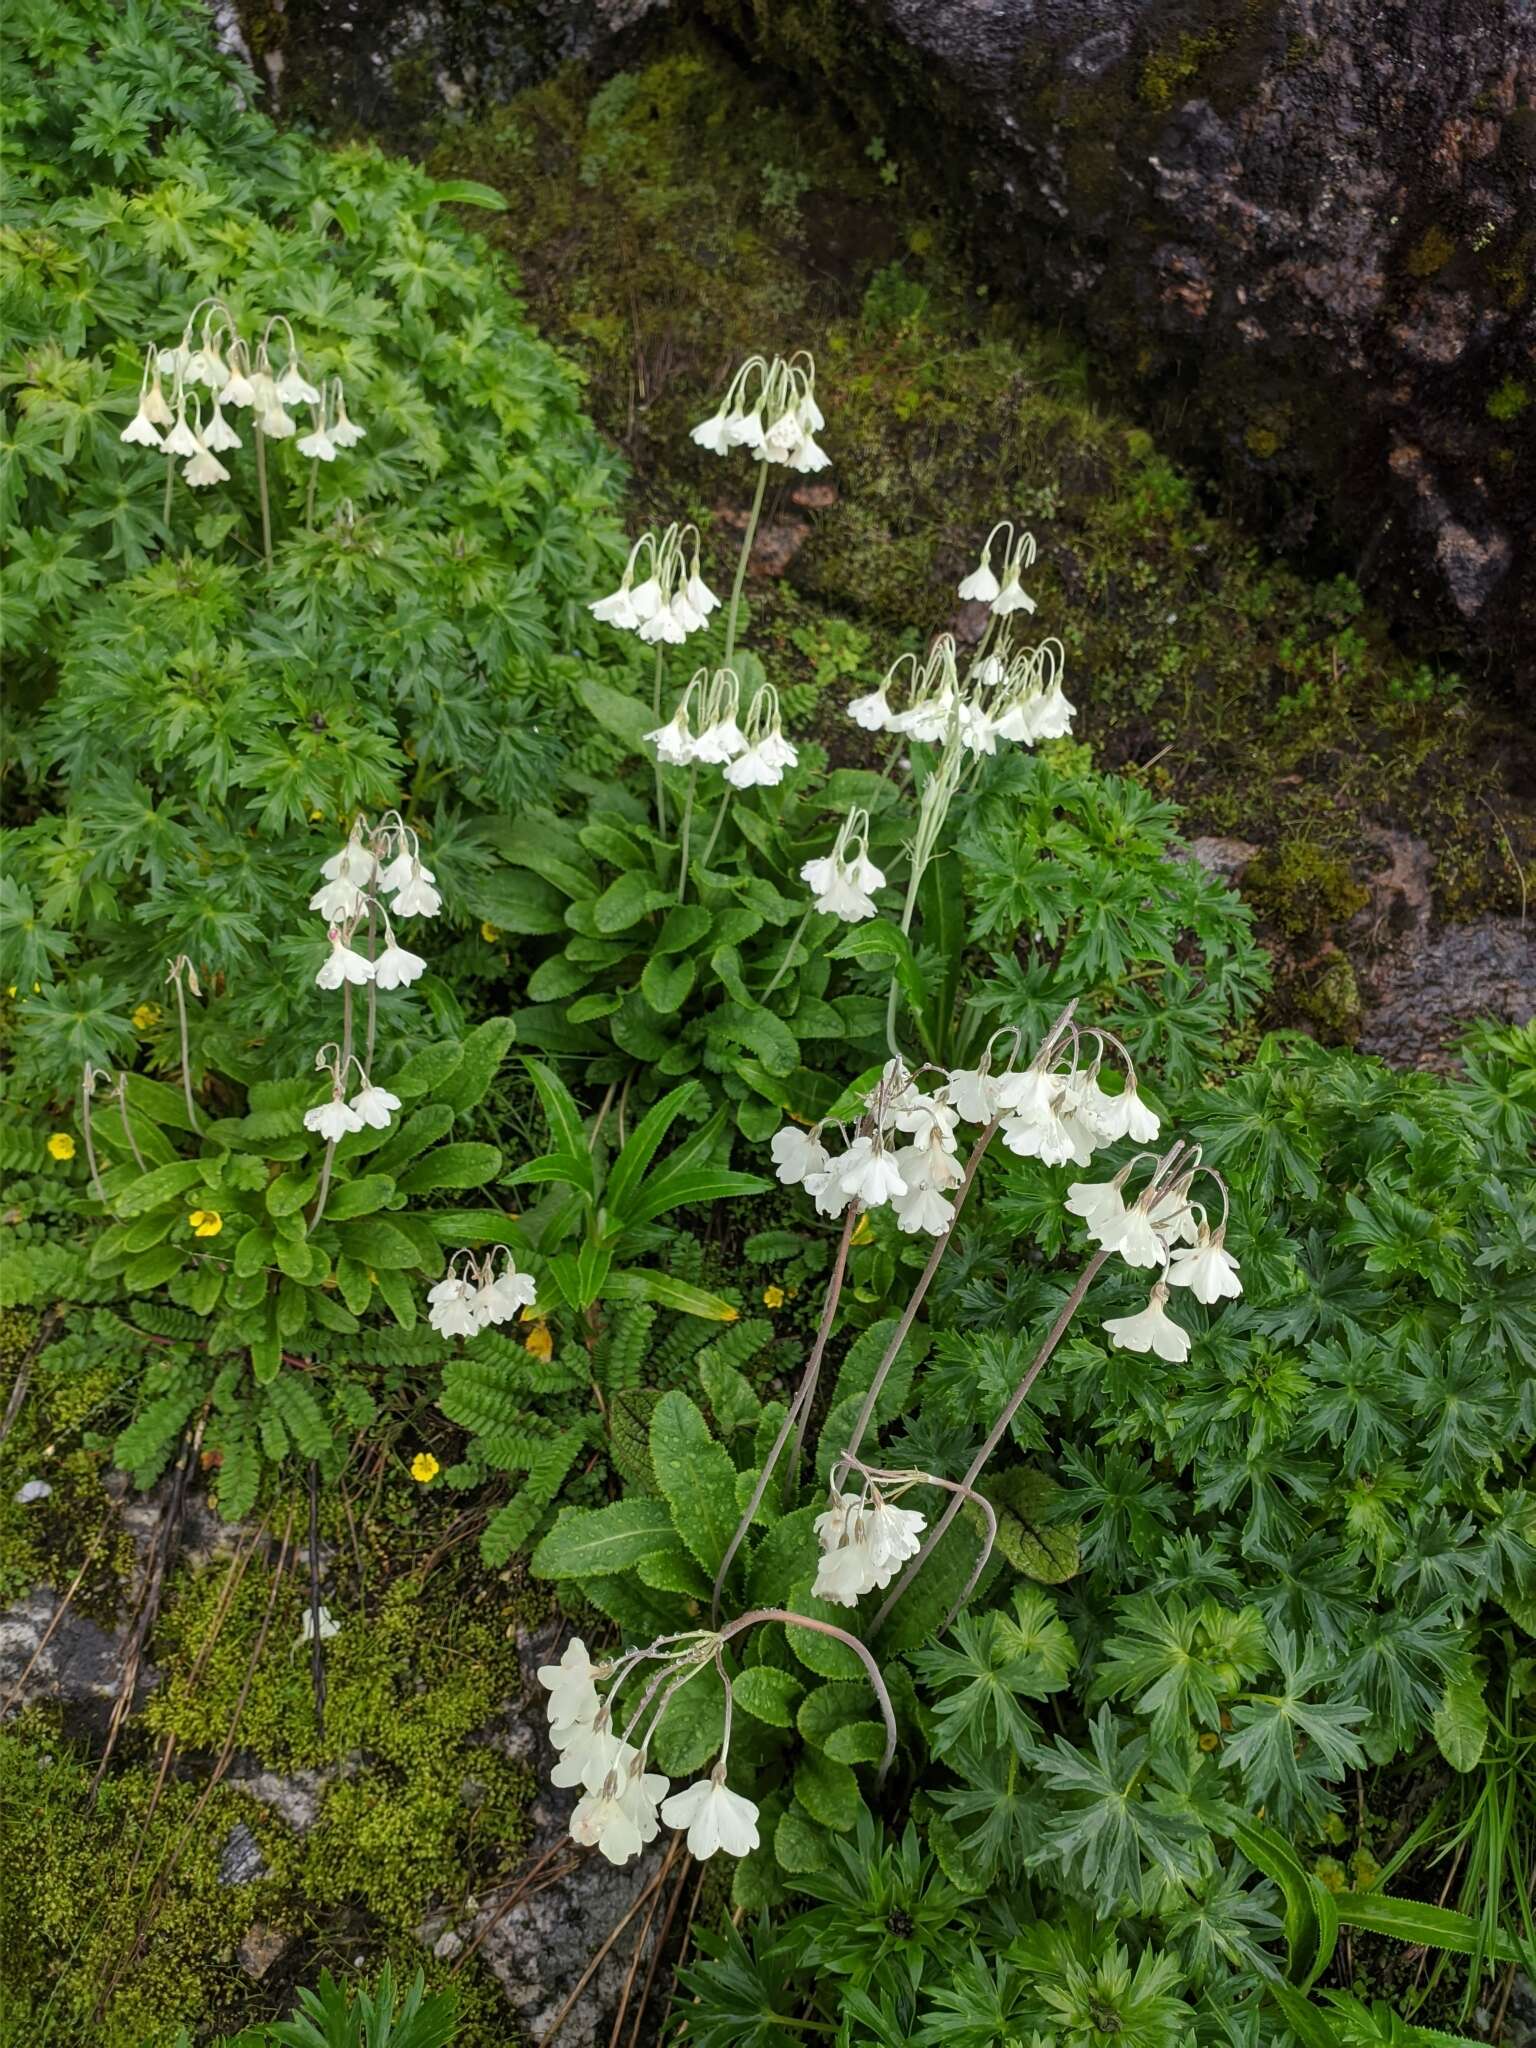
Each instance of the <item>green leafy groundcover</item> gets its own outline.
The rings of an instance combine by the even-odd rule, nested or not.
[[[980,1548],[981,1515],[964,1514],[876,1644],[899,1722],[895,1769],[877,1786],[884,1733],[854,1654],[814,1632],[769,1623],[732,1646],[732,1783],[760,1805],[762,1844],[703,1897],[674,2023],[695,2044],[1068,2048],[1331,2048],[1443,2042],[1530,1946],[1536,1518],[1526,1480],[1536,1435],[1536,1031],[1480,1031],[1451,1082],[1252,1032],[1267,973],[1242,904],[1186,855],[1173,810],[1070,743],[977,765],[915,903],[912,928],[807,926],[798,869],[853,801],[894,874],[913,815],[891,780],[802,735],[840,728],[859,653],[784,696],[802,758],[782,784],[716,812],[688,877],[653,814],[637,677],[584,610],[618,576],[612,466],[494,268],[443,209],[494,197],[355,149],[329,156],[266,125],[194,9],[151,0],[134,8],[18,6],[6,18],[7,628],[14,700],[7,883],[7,1299],[35,1312],[22,1352],[47,1429],[24,1412],[0,1501],[6,1589],[55,1569],[19,1485],[47,1468],[54,1530],[96,1522],[109,1457],[147,1486],[194,1440],[225,1515],[290,1514],[295,1466],[316,1479],[338,1553],[354,1445],[404,1526],[449,1488],[491,1565],[552,1586],[594,1646],[697,1626],[793,1384],[838,1228],[766,1181],[768,1133],[825,1112],[883,1052],[889,986],[903,1044],[954,1067],[1010,1026],[1032,1045],[1066,1002],[1132,1044],[1148,1095],[1227,1177],[1245,1294],[1216,1315],[1188,1305],[1192,1352],[1180,1366],[1108,1348],[1102,1321],[1142,1301],[1135,1277],[1108,1268],[985,1477],[999,1543],[964,1614],[941,1625]],[[955,1477],[1010,1394],[1082,1265],[1062,1170],[992,1151],[874,1416],[882,1465]],[[174,342],[191,302],[216,286],[242,312],[286,311],[368,435],[315,479],[278,446],[271,574],[249,469],[199,500],[118,437],[136,404],[143,341]],[[305,1129],[321,944],[303,904],[354,812],[399,804],[420,830],[447,897],[425,980],[379,1002],[380,1079],[401,1097],[401,1121],[326,1149]],[[770,1494],[725,1574],[726,1613],[763,1603],[860,1626],[809,1593],[825,1479],[926,1254],[880,1210],[861,1220],[804,1475]],[[67,2027],[101,1989],[38,1958],[55,1926],[111,1949],[107,2048],[160,2047],[202,2016],[131,1950],[136,1903],[107,1895],[114,1863],[82,1803],[69,1820],[68,1882],[51,1865],[6,1908],[29,2000]],[[350,1909],[406,1939],[458,1871],[484,1673],[442,1739],[399,1867],[375,1853],[378,1809],[339,1773],[313,1853]],[[344,1614],[331,1736],[310,1729],[307,1670],[284,1644],[253,1690],[252,1742],[282,1689],[289,1762],[339,1764],[359,1727],[378,1751],[427,1659],[398,1643],[358,1722],[346,1684],[416,1587]],[[536,1328],[448,1343],[425,1325],[420,1295],[449,1247],[501,1240],[538,1281]],[[185,1672],[150,1712],[192,1760],[223,1742],[230,1707],[198,1693],[205,1584],[172,1605]],[[11,1737],[35,1815],[90,1769],[46,1708]],[[661,1726],[654,1761],[678,1777],[707,1767],[722,1733],[721,1690],[695,1685]],[[35,1101],[72,1095],[84,1060],[134,1070],[86,1131],[61,1108],[46,1147]],[[201,968],[187,1093],[161,960],[182,952]],[[224,1938],[239,1916],[205,1852],[172,1900],[179,1941],[213,1898]],[[150,1785],[120,1756],[103,1810],[140,1812]],[[315,1902],[274,1875],[262,1909],[305,1929]],[[240,1598],[259,1613],[270,1567],[254,1562]]]
[[[69,1090],[84,1059],[115,1065],[135,1050],[134,1009],[162,996],[163,958],[187,953],[221,997],[198,1064],[260,1037],[308,1058],[302,1024],[286,1036],[319,955],[297,923],[319,862],[356,811],[409,806],[456,919],[517,926],[517,904],[499,899],[487,827],[562,763],[578,766],[591,726],[573,716],[572,677],[611,662],[581,601],[610,574],[618,537],[610,512],[619,468],[579,412],[575,379],[523,323],[517,298],[448,208],[501,202],[483,187],[435,182],[413,166],[361,147],[331,154],[278,132],[254,109],[255,83],[211,54],[203,9],[174,0],[64,6],[20,0],[4,19],[6,222],[0,233],[0,320],[5,332],[0,498],[8,542],[3,588],[8,818],[2,975],[15,994],[11,1054],[27,1086]],[[251,335],[274,313],[291,320],[311,377],[339,375],[366,438],[329,464],[308,463],[289,441],[270,445],[276,565],[265,574],[251,446],[229,457],[230,482],[202,494],[177,479],[164,520],[164,458],[118,439],[136,409],[146,343],[172,348],[196,302],[217,292]],[[445,1022],[457,999],[436,979],[417,992]],[[391,1005],[408,1030],[424,1006],[402,994]],[[484,945],[452,975],[461,990]]]

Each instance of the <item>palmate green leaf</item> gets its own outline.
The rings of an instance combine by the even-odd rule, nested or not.
[[[1116,1603],[1117,1632],[1107,1640],[1095,1684],[1095,1697],[1132,1698],[1136,1713],[1147,1717],[1154,1741],[1172,1742],[1186,1737],[1191,1726],[1209,1731],[1220,1727],[1223,1705],[1244,1678],[1251,1678],[1268,1663],[1268,1645],[1261,1618],[1252,1611],[1251,1659],[1246,1667],[1233,1661],[1229,1632],[1222,1629],[1224,1612],[1214,1600],[1189,1610],[1181,1599],[1144,1594]]]
[[[1356,1699],[1320,1700],[1309,1697],[1333,1675],[1325,1652],[1314,1641],[1300,1647],[1287,1629],[1275,1628],[1272,1639],[1282,1682],[1277,1690],[1247,1695],[1231,1708],[1232,1731],[1225,1744],[1226,1759],[1242,1768],[1246,1790],[1254,1801],[1285,1809],[1315,1800],[1318,1785],[1366,1762],[1356,1731],[1368,1716]]]
[[[1032,1753],[1038,1725],[1022,1701],[1040,1699],[1060,1687],[1075,1656],[1069,1634],[1058,1620],[1052,1626],[1031,1613],[1029,1633],[1016,1628],[1007,1614],[996,1610],[979,1616],[960,1615],[951,1631],[951,1642],[913,1651],[908,1658],[915,1673],[935,1695],[935,1751],[943,1755],[963,1744],[975,1749],[1006,1748],[1026,1758]]]
[[[1104,1913],[1141,1897],[1144,1873],[1187,1885],[1197,1877],[1200,1831],[1190,1817],[1161,1808],[1151,1796],[1160,1780],[1159,1767],[1142,1735],[1122,1741],[1107,1707],[1090,1724],[1091,1753],[1075,1748],[1063,1737],[1034,1753],[1034,1766],[1056,1796],[1056,1809],[1046,1827],[1043,1846],[1031,1861],[1058,1864],[1066,1875],[1090,1893]]]

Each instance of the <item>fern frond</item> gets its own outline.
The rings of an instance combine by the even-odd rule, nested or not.
[[[504,1469],[526,1468],[527,1479],[490,1521],[481,1536],[480,1551],[484,1563],[494,1567],[504,1564],[514,1551],[528,1540],[544,1511],[553,1500],[573,1466],[585,1440],[585,1431],[575,1429],[558,1432],[542,1440],[531,1437],[522,1440],[514,1447],[510,1442],[498,1448],[507,1452],[506,1464],[499,1453],[494,1462]]]

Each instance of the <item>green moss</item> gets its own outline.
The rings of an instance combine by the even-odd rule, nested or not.
[[[1231,37],[1228,31],[1216,29],[1200,34],[1182,32],[1174,43],[1150,54],[1141,63],[1137,89],[1138,97],[1144,105],[1159,110],[1167,109],[1197,80],[1211,59],[1230,45]]]
[[[1404,267],[1414,277],[1425,278],[1435,274],[1447,265],[1456,252],[1455,240],[1437,225],[1432,225],[1419,237],[1406,256]]]
[[[1510,423],[1522,416],[1531,402],[1530,392],[1524,384],[1513,378],[1506,378],[1488,398],[1485,409],[1489,417],[1502,424]]]
[[[1311,843],[1293,838],[1258,857],[1248,865],[1244,878],[1244,892],[1269,927],[1288,939],[1319,941],[1369,902],[1369,892],[1356,882],[1345,859]]]

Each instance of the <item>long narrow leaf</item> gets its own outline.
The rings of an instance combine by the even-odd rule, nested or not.
[[[1343,1924],[1410,1943],[1467,1955],[1482,1953],[1504,1962],[1520,1962],[1523,1958],[1519,1946],[1502,1934],[1489,1944],[1482,1924],[1468,1915],[1421,1901],[1368,1892],[1341,1894],[1336,1901],[1338,1917]]]
[[[594,1172],[579,1108],[570,1092],[552,1069],[540,1061],[527,1058],[524,1063],[538,1093],[559,1152],[571,1155],[573,1161],[585,1160],[580,1179],[572,1176],[574,1182],[590,1195],[594,1190]]]
[[[672,1090],[651,1108],[635,1129],[612,1167],[604,1191],[605,1205],[611,1217],[620,1222],[627,1220],[627,1205],[641,1184],[651,1161],[674,1121],[697,1092],[697,1083],[691,1080]]]

